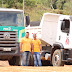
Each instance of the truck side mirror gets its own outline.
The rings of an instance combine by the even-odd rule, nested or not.
[[[30,17],[28,16],[26,16],[26,25],[27,27],[30,23]]]

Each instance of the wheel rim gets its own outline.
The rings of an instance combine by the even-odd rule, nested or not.
[[[60,59],[59,55],[55,55],[54,58],[54,64],[55,66],[59,64],[59,57]]]

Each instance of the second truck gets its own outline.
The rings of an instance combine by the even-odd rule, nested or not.
[[[30,32],[30,38],[32,38],[33,33],[36,33],[38,38],[41,40],[42,44],[42,51],[41,60],[46,60],[50,61],[50,63],[54,66],[62,66],[67,62],[72,62],[72,16],[68,15],[55,14],[51,13],[44,13],[43,17],[42,18],[41,23],[36,25],[31,25],[31,24],[26,27],[25,30]]]

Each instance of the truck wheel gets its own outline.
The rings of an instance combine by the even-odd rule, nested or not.
[[[64,62],[62,62],[61,58],[61,54],[60,50],[55,50],[55,52],[53,54],[52,58],[52,62],[53,66],[64,66]]]
[[[12,65],[21,66],[22,64],[22,57],[20,56],[16,56],[11,59],[7,61],[10,63],[8,64]]]
[[[16,59],[15,61],[15,57],[11,58],[13,59],[8,60],[10,66],[11,65],[15,65]]]

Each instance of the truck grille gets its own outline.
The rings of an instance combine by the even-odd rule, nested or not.
[[[18,47],[18,42],[17,44],[18,38],[18,31],[0,31],[0,50],[2,54],[2,49],[5,48],[11,48],[12,50],[13,51],[17,49]]]

